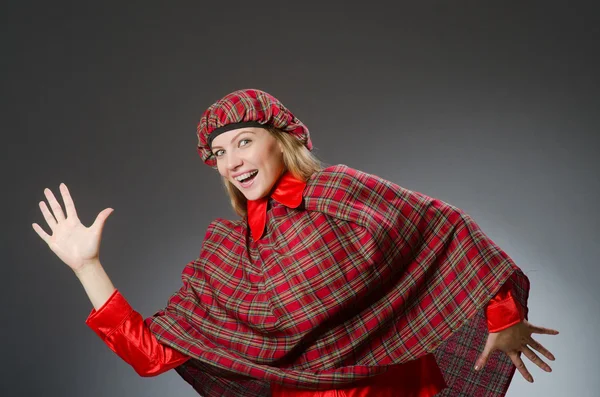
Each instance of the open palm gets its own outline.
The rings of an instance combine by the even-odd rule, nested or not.
[[[486,344],[483,351],[478,358],[476,362],[476,370],[480,370],[487,362],[490,356],[495,350],[499,350],[507,354],[522,376],[529,382],[533,382],[533,377],[526,367],[520,356],[522,353],[530,360],[546,372],[552,372],[551,367],[538,356],[532,349],[536,350],[548,359],[554,361],[555,359],[554,355],[540,343],[532,337],[532,334],[558,335],[560,331],[534,325],[523,319],[522,321],[510,327],[495,333],[489,333]]]
[[[90,227],[86,227],[80,222],[72,199],[66,185],[62,183],[60,188],[66,211],[66,218],[60,205],[50,189],[45,189],[44,193],[50,205],[52,213],[43,200],[39,204],[41,211],[53,234],[49,235],[37,224],[33,222],[32,227],[56,255],[74,271],[80,270],[85,264],[98,259],[102,232],[106,219],[114,210],[110,208],[105,209],[97,215],[96,219]]]

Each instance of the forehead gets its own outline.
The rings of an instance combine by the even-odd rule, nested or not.
[[[269,132],[266,129],[258,127],[245,127],[231,130],[223,133],[214,138],[212,142],[212,146],[224,146],[230,143],[238,134],[240,135],[244,132],[252,133],[259,136]]]

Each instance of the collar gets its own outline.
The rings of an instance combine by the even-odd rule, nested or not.
[[[307,182],[296,179],[288,170],[279,179],[274,190],[270,196],[272,198],[281,204],[291,208],[296,208],[302,203],[302,195]],[[248,221],[254,242],[258,240],[262,237],[266,223],[266,216],[268,201],[268,196],[255,200],[249,200],[247,203]]]

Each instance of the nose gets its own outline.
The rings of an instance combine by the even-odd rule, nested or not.
[[[234,152],[228,154],[227,159],[227,166],[230,171],[234,171],[239,168],[242,164],[243,163],[241,158]]]

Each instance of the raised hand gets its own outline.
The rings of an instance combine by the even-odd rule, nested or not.
[[[114,210],[110,208],[106,208],[98,214],[95,221],[89,228],[82,225],[77,215],[74,203],[65,184],[61,182],[60,189],[66,211],[66,218],[60,205],[50,189],[45,189],[44,193],[50,205],[51,211],[43,200],[39,204],[41,211],[53,234],[49,235],[37,224],[33,222],[32,227],[58,257],[72,269],[76,272],[80,270],[87,264],[98,260],[102,232],[106,219]]]
[[[549,365],[542,360],[531,348],[537,351],[543,355],[548,359],[554,361],[555,357],[543,346],[530,336],[534,333],[552,335],[557,335],[559,331],[533,325],[526,320],[521,321],[521,322],[499,332],[489,334],[484,350],[477,359],[475,369],[480,370],[486,364],[491,353],[496,350],[500,350],[507,354],[523,377],[529,382],[533,382],[533,378],[528,371],[519,354],[522,353],[531,361],[547,372],[551,372],[552,370]]]

